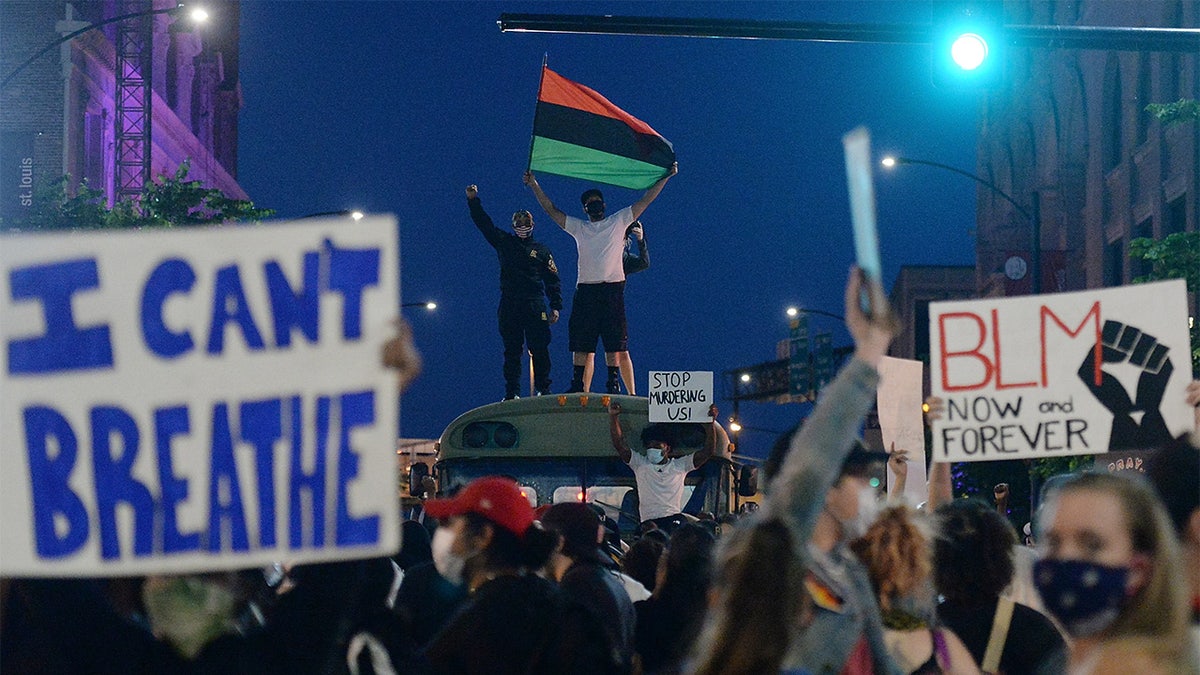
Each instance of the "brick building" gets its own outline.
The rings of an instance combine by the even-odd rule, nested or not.
[[[1030,208],[1037,199],[1040,206],[1043,293],[1127,284],[1142,271],[1127,258],[1129,239],[1197,230],[1200,187],[1200,134],[1194,121],[1167,128],[1143,110],[1147,104],[1199,98],[1198,52],[1183,53],[1026,48],[1011,50],[1005,88],[988,93],[981,113],[977,173]],[[1005,2],[1008,24],[1200,28],[1200,0],[1127,2],[1107,0],[1081,0],[1070,2],[1028,2]],[[977,286],[983,296],[1029,293],[1031,274],[1013,280],[1030,267],[1031,221],[997,195],[979,188]]]
[[[190,177],[235,198],[248,198],[236,180],[237,152],[237,115],[242,103],[238,74],[238,5],[236,0],[211,0],[204,5],[212,16],[200,29],[181,12],[161,13],[113,23],[84,32],[34,60],[8,80],[23,63],[62,36],[118,16],[170,9],[177,4],[171,0],[6,0],[0,3],[0,25],[5,30],[0,52],[0,74],[7,79],[0,92],[0,218],[18,218],[29,205],[29,196],[35,186],[70,174],[72,189],[84,178],[91,187],[103,189],[111,202],[119,193],[135,191],[147,177],[173,173],[184,160],[191,160]]]

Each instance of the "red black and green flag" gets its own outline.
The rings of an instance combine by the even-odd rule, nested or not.
[[[646,189],[667,174],[676,157],[672,145],[645,123],[620,109],[594,90],[569,80],[543,66],[534,126],[529,169],[538,171],[633,189]]]

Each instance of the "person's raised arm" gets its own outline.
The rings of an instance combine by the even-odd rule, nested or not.
[[[495,246],[499,240],[503,237],[503,233],[495,225],[491,218],[483,209],[478,194],[478,189],[476,185],[472,184],[466,187],[465,192],[472,221],[488,242]]]
[[[812,413],[791,439],[789,449],[777,476],[770,484],[764,506],[785,519],[797,542],[808,541],[818,516],[824,507],[824,496],[837,479],[843,460],[852,448],[863,420],[876,400],[878,373],[875,367],[885,353],[896,328],[886,303],[868,314],[860,305],[859,296],[867,281],[861,270],[853,268],[845,292],[845,317],[856,346],[854,356],[831,383],[825,387]]]
[[[897,449],[893,440],[890,447],[887,465],[892,471],[895,480],[887,484],[888,502],[896,504],[903,503],[908,473],[908,449]]]
[[[710,423],[705,426],[705,441],[703,446],[693,454],[693,464],[694,468],[699,468],[715,454],[717,443],[717,439],[719,435],[724,436],[724,443],[727,448],[728,442],[728,438],[724,435],[724,431],[716,421],[719,414],[718,407],[714,404],[709,406]]]
[[[950,463],[934,459],[929,466],[927,509],[931,511],[942,504],[948,503],[953,500],[953,489]],[[945,403],[940,397],[930,396],[925,401],[926,424],[930,423],[939,418],[943,413]]]
[[[660,179],[647,189],[641,198],[631,206],[632,215],[635,220],[639,218],[645,210],[658,196],[669,179],[678,172],[678,163],[673,163],[667,174]]]
[[[566,214],[556,207],[541,188],[531,171],[527,170],[524,175],[523,179],[525,184],[531,188],[539,204],[551,219],[561,227],[565,227],[566,219]]]
[[[620,424],[619,418],[621,410],[620,404],[613,401],[608,408],[610,436],[613,447],[622,461],[628,464],[632,457],[632,452],[625,440]]]

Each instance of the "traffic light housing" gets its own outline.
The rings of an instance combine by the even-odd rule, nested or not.
[[[998,0],[933,0],[932,42],[933,78],[935,86],[951,88],[978,88],[999,85],[1003,78],[1006,52],[1003,2]]]

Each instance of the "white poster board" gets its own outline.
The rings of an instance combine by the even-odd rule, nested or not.
[[[945,399],[946,411],[932,426],[935,461],[979,461],[1095,454],[1114,449],[1151,447],[1191,428],[1192,413],[1185,401],[1185,389],[1191,377],[1185,283],[1181,280],[1060,294],[932,303],[930,309],[932,394]]]
[[[99,576],[189,572],[261,566],[276,560],[303,562],[384,555],[398,548],[396,380],[381,366],[381,345],[393,334],[398,305],[398,241],[395,221],[388,216],[348,224],[341,220],[160,230],[20,234],[0,237],[0,424],[0,575]]]
[[[891,451],[893,442],[896,448],[908,451],[907,475],[904,496],[909,503],[915,506],[927,500],[927,482],[925,466],[925,450],[924,423],[922,407],[923,379],[923,365],[921,361],[895,358],[884,356],[879,365],[880,382],[877,392],[877,410],[884,449]],[[896,478],[889,464],[887,470],[889,486]]]
[[[712,421],[707,412],[713,401],[713,373],[709,371],[650,371],[649,376],[649,403],[648,408],[649,422],[705,422]]]

